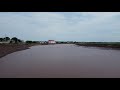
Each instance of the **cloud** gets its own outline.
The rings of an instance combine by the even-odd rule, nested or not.
[[[84,41],[119,41],[120,27],[120,13],[118,12],[0,12],[0,36],[4,36],[5,34],[11,37],[15,36],[25,40],[46,40],[50,39],[61,40],[65,40]]]

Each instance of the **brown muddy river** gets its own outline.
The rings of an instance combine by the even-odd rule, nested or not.
[[[55,45],[50,45],[38,46],[34,46],[29,49],[21,51],[15,52],[4,57],[0,58],[0,78],[120,78],[120,50],[110,50],[95,48],[86,48],[81,46],[77,46],[72,44],[59,44]]]

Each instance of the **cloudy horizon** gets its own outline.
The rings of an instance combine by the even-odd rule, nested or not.
[[[23,40],[31,40],[44,41],[51,39],[59,41],[102,41],[120,41],[120,12],[0,12],[0,37],[4,37],[5,35],[11,37],[17,37]]]

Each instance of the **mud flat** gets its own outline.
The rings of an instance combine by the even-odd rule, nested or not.
[[[37,44],[0,44],[0,58],[14,52],[23,50],[28,49],[30,49],[28,48],[35,45],[39,45]]]
[[[115,43],[114,42],[110,43],[106,42],[107,43],[99,42],[85,42],[83,43],[77,43],[76,45],[80,46],[91,47],[98,47],[108,49],[113,49],[120,50],[120,43],[119,42]]]

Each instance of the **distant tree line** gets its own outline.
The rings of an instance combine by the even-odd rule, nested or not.
[[[8,37],[4,37],[6,38],[0,38],[1,43],[2,42],[5,41],[9,41],[11,39]]]
[[[17,37],[10,38],[8,37],[3,37],[5,38],[0,38],[0,42],[8,42],[9,40],[9,43],[19,43],[24,42],[22,40],[17,38]]]
[[[5,38],[0,38],[0,42],[1,42],[5,43],[3,42],[15,43],[15,44],[19,43],[23,43],[23,42],[22,40],[17,38],[18,37],[9,38],[11,37],[3,37]],[[36,43],[44,44],[48,44],[48,41],[45,41],[41,43],[40,41],[34,41],[28,40],[24,42],[24,43],[29,44],[38,44]],[[79,42],[73,41],[56,41],[56,44],[77,44]]]
[[[34,41],[28,40],[27,39],[26,44],[32,44],[39,43],[39,41]]]
[[[56,41],[57,44],[74,44],[78,42],[75,41]]]
[[[9,38],[11,37],[3,37],[5,38],[0,38],[0,42],[5,43],[7,42],[11,44],[16,44],[23,43],[23,41],[22,40],[17,38],[18,37]],[[40,42],[38,41],[34,41],[28,40],[24,42],[27,44],[36,44]]]

